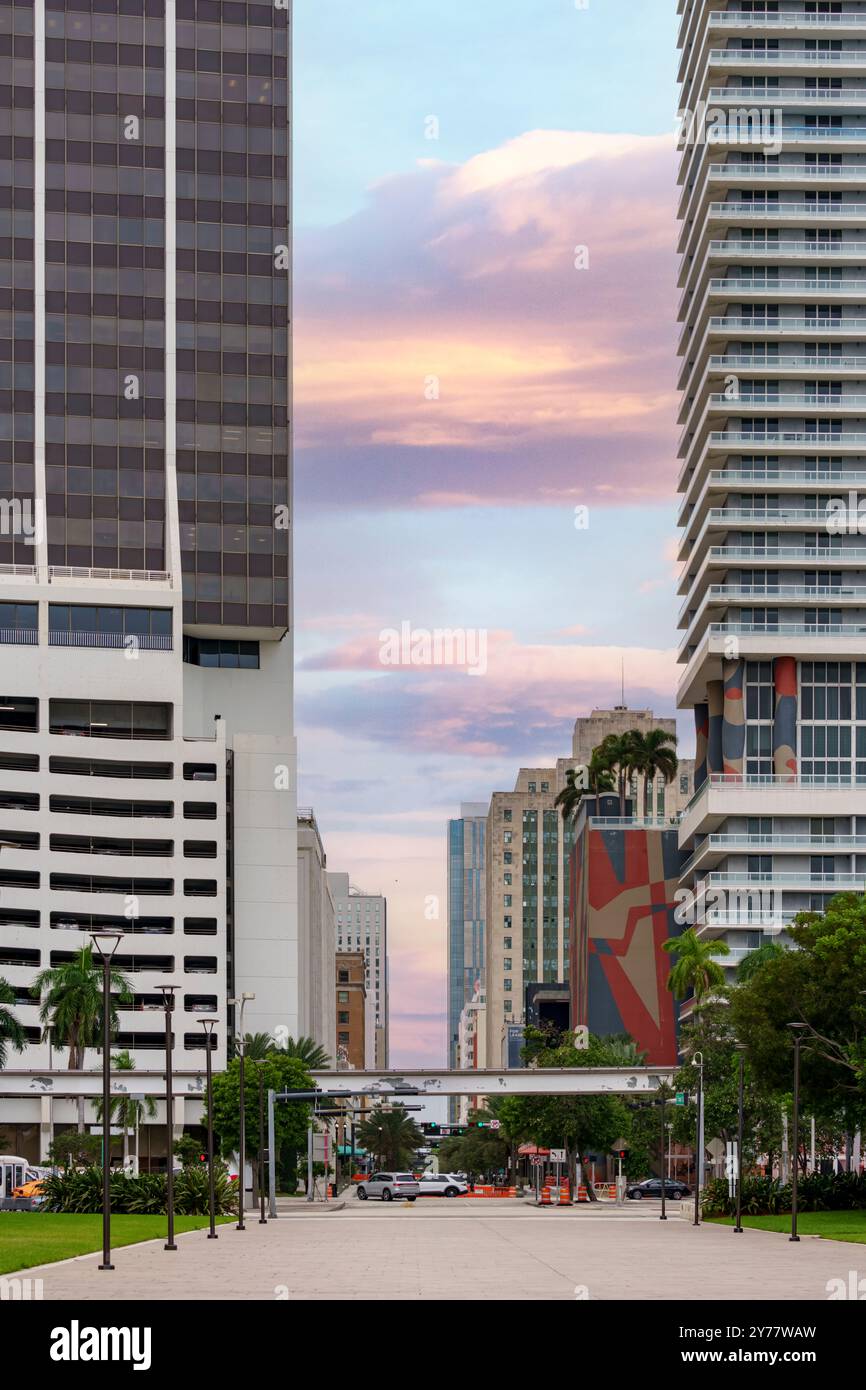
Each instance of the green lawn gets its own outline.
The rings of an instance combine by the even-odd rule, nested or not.
[[[835,1212],[802,1213],[798,1214],[798,1232],[803,1235],[818,1235],[827,1239],[866,1244],[866,1211],[833,1211]],[[782,1215],[754,1216],[743,1215],[743,1226],[791,1234],[791,1214]],[[734,1218],[716,1218],[723,1224],[734,1225]]]
[[[0,1274],[102,1250],[102,1214],[52,1214],[18,1212],[2,1212],[0,1216]],[[111,1222],[111,1240],[113,1248],[155,1238],[166,1238],[166,1215],[115,1215]],[[208,1216],[175,1216],[175,1231],[179,1233],[208,1226]],[[218,1224],[230,1221],[232,1217],[217,1217]]]

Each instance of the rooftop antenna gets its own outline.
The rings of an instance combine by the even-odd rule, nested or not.
[[[625,708],[624,689],[624,657],[621,660],[621,699],[622,707]]]

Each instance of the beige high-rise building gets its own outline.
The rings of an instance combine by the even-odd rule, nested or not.
[[[490,1067],[503,1064],[503,1044],[508,1024],[523,1021],[525,985],[537,981],[560,981],[567,978],[567,940],[568,934],[567,867],[572,837],[554,803],[558,788],[556,767],[521,768],[513,791],[493,793],[487,817],[485,954],[487,965],[486,1053]]]
[[[298,863],[299,985],[298,1031],[301,1036],[309,1036],[326,1049],[332,1061],[336,1059],[336,1030],[334,996],[334,962],[336,950],[336,922],[334,905],[328,881],[327,859],[313,809],[299,808],[297,817]]]

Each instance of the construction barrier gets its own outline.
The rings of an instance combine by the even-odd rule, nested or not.
[[[483,1198],[487,1199],[504,1198],[512,1198],[517,1196],[517,1190],[515,1187],[507,1188],[494,1188],[488,1185],[476,1185],[473,1191],[470,1191],[462,1195],[468,1198]]]

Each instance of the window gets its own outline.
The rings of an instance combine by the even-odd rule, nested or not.
[[[349,1046],[350,1042],[350,1033],[343,1031],[338,1033],[338,1044],[341,1046]]]
[[[120,647],[127,645],[132,648],[170,650],[172,646],[172,614],[170,609],[158,609],[56,604],[49,604],[49,644],[65,646]]]
[[[229,639],[207,639],[185,636],[183,640],[183,660],[187,663],[211,668],[258,669],[260,665],[260,650],[258,641],[244,641]]]
[[[50,732],[54,734],[112,738],[145,739],[167,739],[171,736],[172,706],[167,704],[117,701],[90,701],[50,700]]]
[[[349,991],[338,991],[337,999],[339,1004],[348,1003],[349,1001]],[[340,973],[341,980],[343,977],[348,978],[348,972],[341,972]]]
[[[349,1024],[350,1020],[349,1013],[348,1011],[340,1011],[338,1014],[338,1024]]]
[[[339,983],[349,983],[349,974],[348,970],[342,969],[338,971],[338,979]]]

